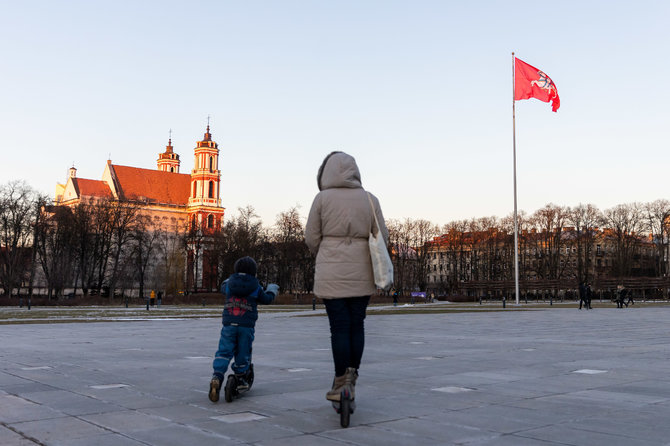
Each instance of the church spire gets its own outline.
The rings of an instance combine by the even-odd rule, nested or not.
[[[173,147],[171,141],[171,135],[172,131],[170,128],[169,133],[169,139],[168,144],[166,147],[166,153],[172,153],[173,151]]]
[[[168,144],[164,153],[159,153],[159,157],[157,161],[157,167],[159,171],[171,172],[175,173],[179,173],[180,162],[178,154],[174,153],[172,144],[171,140],[171,136],[172,130],[170,129],[169,133],[169,137]]]
[[[211,137],[210,128],[210,117],[208,114],[207,121],[207,125],[206,132],[204,136],[203,141],[212,141]]]

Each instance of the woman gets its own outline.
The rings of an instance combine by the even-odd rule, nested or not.
[[[343,152],[332,152],[324,160],[318,171],[317,181],[320,192],[316,195],[309,214],[305,232],[305,240],[311,252],[316,255],[314,294],[324,301],[330,324],[332,350],[335,368],[335,376],[331,390],[327,392],[326,398],[331,401],[339,401],[343,386],[350,386],[352,401],[354,397],[354,388],[364,348],[364,321],[370,297],[376,291],[368,243],[369,232],[377,233],[373,211],[373,207],[384,239],[388,244],[388,233],[377,198],[362,188],[359,170],[353,157]]]

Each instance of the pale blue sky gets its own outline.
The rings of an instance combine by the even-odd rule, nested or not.
[[[386,218],[424,218],[440,225],[461,218],[510,215],[513,208],[512,171],[512,53],[549,74],[557,86],[562,107],[554,114],[549,104],[535,100],[517,101],[518,208],[530,213],[550,202],[562,205],[592,203],[603,209],[620,203],[670,198],[670,49],[670,2],[664,1],[316,1],[0,1],[0,151],[0,183],[19,178],[51,196],[73,162],[80,177],[100,179],[109,154],[113,163],[155,169],[157,154],[165,149],[170,128],[186,174],[192,168],[194,143],[202,137],[210,114],[212,133],[221,150],[223,204],[232,216],[240,206],[253,205],[268,226],[279,213],[297,205],[305,217],[317,190],[315,176],[324,155],[339,149],[357,158],[365,187],[379,196]]]

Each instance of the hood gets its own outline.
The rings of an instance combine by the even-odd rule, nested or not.
[[[317,176],[317,182],[319,190],[323,190],[333,188],[362,188],[360,173],[355,160],[352,156],[342,152],[333,152],[324,159]]]
[[[256,277],[246,274],[235,273],[227,280],[227,284],[230,291],[231,295],[238,296],[247,296],[257,289],[259,285],[259,283]]]

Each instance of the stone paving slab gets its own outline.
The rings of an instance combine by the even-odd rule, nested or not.
[[[257,446],[348,445],[583,446],[670,445],[670,345],[668,329],[669,307],[581,310],[565,307],[542,310],[428,314],[396,314],[370,315],[366,321],[366,348],[357,390],[357,407],[348,430],[339,427],[339,418],[323,395],[332,381],[333,370],[327,320],[321,311],[293,314],[263,313],[258,321],[253,361],[257,378],[251,391],[232,403],[211,403],[207,397],[212,357],[218,341],[220,318],[60,324],[0,325],[0,445],[131,445],[253,445]]]

